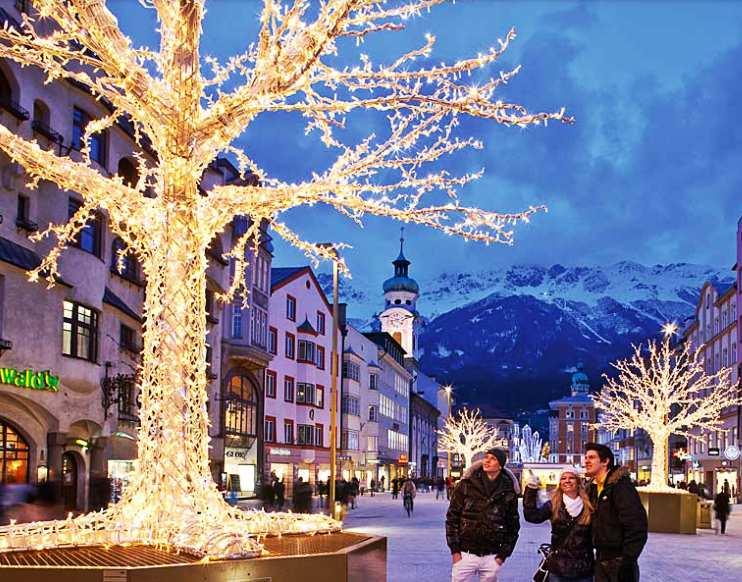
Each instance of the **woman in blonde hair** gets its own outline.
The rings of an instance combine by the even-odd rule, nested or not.
[[[532,477],[529,481],[525,490],[523,503],[525,520],[532,523],[541,523],[550,519],[552,526],[551,549],[545,565],[549,573],[548,582],[593,582],[594,557],[591,539],[591,520],[593,507],[576,469],[570,467],[562,470],[558,486],[553,492],[549,501],[538,507],[538,478]]]

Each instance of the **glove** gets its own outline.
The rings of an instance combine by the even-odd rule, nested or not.
[[[536,489],[540,488],[541,482],[540,484],[540,480],[535,474],[531,473],[526,483],[526,486],[532,488]]]
[[[618,581],[621,582],[638,582],[638,569],[636,561],[625,558],[623,558],[620,563]]]

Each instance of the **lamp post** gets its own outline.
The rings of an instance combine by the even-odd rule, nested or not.
[[[330,470],[328,494],[328,499],[331,515],[335,520],[339,518],[339,512],[335,503],[337,463],[337,384],[339,372],[339,360],[337,347],[338,335],[339,303],[339,274],[338,263],[339,255],[336,247],[331,243],[323,243],[319,245],[330,249],[333,256],[333,297],[332,330],[331,367],[330,420]]]
[[[451,415],[451,405],[452,387],[450,384],[446,386],[445,385],[444,389],[447,395],[448,411],[448,419]],[[447,477],[451,477],[451,453],[450,448],[447,452]]]

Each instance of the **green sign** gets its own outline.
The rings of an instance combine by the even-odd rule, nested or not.
[[[3,367],[0,370],[0,383],[11,385],[32,390],[37,390],[54,392],[58,392],[59,388],[59,376],[52,375],[49,370],[37,372],[31,369],[21,370]]]

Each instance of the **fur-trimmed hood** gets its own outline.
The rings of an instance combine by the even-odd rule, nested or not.
[[[611,486],[618,482],[622,478],[629,475],[629,471],[627,467],[621,466],[617,466],[612,469],[608,472],[604,486]],[[595,484],[596,482],[594,478],[588,482]]]
[[[474,474],[477,471],[483,467],[483,460],[475,461],[471,466],[467,468],[463,475],[462,479],[470,479]],[[516,477],[508,468],[504,467],[502,470],[505,475],[509,476],[513,484],[513,486],[517,495],[520,495],[521,490],[519,481]]]

